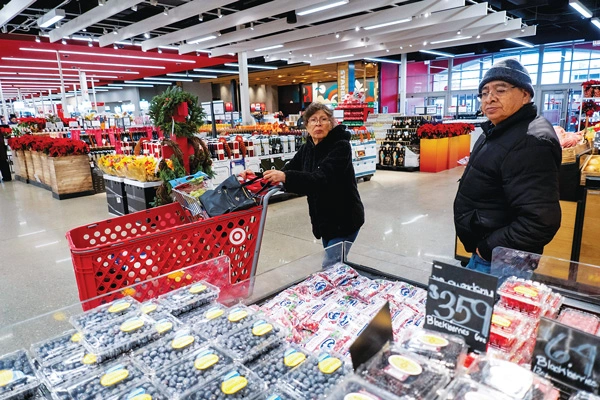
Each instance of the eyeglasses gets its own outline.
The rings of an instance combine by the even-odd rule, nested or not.
[[[319,124],[324,125],[330,122],[330,119],[328,118],[322,117],[324,118],[312,118],[308,120],[308,124],[311,125],[315,125]]]
[[[501,97],[505,95],[511,89],[516,87],[514,86],[499,86],[491,90],[487,90],[483,92],[482,92],[477,95],[480,100],[485,100],[491,96],[492,94],[496,96],[497,97]]]

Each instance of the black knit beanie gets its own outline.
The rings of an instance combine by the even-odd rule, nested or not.
[[[506,59],[495,64],[487,71],[479,85],[479,90],[480,94],[486,84],[492,81],[503,81],[511,84],[517,87],[524,89],[530,93],[532,98],[534,97],[534,87],[533,89],[531,78],[527,70],[516,59]]]

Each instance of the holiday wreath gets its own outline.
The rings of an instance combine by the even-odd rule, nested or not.
[[[179,86],[173,86],[153,98],[148,113],[155,125],[158,127],[168,136],[172,131],[176,137],[186,137],[191,138],[194,134],[198,132],[198,128],[203,124],[203,120],[205,116],[203,109],[198,104],[198,97],[184,91]]]

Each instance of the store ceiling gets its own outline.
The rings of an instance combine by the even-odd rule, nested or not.
[[[283,70],[290,65],[310,65],[314,68],[337,62],[377,58],[399,59],[406,52],[409,60],[431,59],[438,56],[419,51],[428,50],[441,51],[455,55],[471,53],[482,54],[522,45],[509,42],[506,38],[519,38],[533,44],[582,40],[588,41],[600,38],[600,31],[571,7],[568,0],[490,0],[486,3],[476,0],[342,0],[345,4],[322,11],[304,14],[316,7],[340,2],[336,0],[239,0],[4,0],[0,16],[2,57],[0,67],[42,64],[41,59],[54,59],[56,54],[27,52],[23,55],[23,41],[28,41],[30,47],[52,50],[80,51],[91,55],[60,54],[69,61],[85,61],[94,63],[99,71],[102,62],[124,73],[129,66],[120,70],[115,64],[135,64],[136,78],[187,71],[191,74],[208,74],[219,77],[226,76],[226,72],[192,71],[196,69],[237,59],[236,54],[245,50],[250,64],[259,67],[268,65],[280,68],[253,74],[250,79],[265,79],[282,84],[292,84],[294,79]],[[120,59],[100,57],[99,53],[161,58],[166,60],[144,60],[152,65],[163,66],[165,70],[144,68],[141,62],[127,63]],[[43,16],[64,11],[64,19],[46,28],[40,28],[38,21]],[[578,0],[594,17],[600,13],[600,0]],[[119,78],[100,78],[99,85],[126,80],[120,74],[108,74]],[[176,65],[166,58],[176,58],[195,60],[195,65]],[[92,64],[67,63],[71,67],[88,67]],[[32,61],[8,60],[4,57],[36,59]],[[237,67],[221,67],[217,70],[235,71]],[[33,41],[36,36],[40,37],[40,44]],[[48,73],[55,70],[39,70]]]

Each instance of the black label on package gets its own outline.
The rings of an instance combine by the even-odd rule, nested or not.
[[[350,347],[350,353],[355,371],[362,364],[370,359],[388,342],[393,341],[393,335],[392,322],[389,302],[387,302],[367,326]]]
[[[431,276],[429,280],[428,294],[426,306],[425,328],[441,332],[463,336],[470,349],[477,352],[485,352],[488,340],[496,293],[498,277],[439,262],[434,260]]]
[[[590,334],[549,319],[542,318],[539,325],[536,344],[532,360],[532,371],[541,375],[546,375],[559,382],[571,388],[572,391],[582,390],[598,395],[600,387],[600,358],[598,354],[600,347],[600,337]]]

